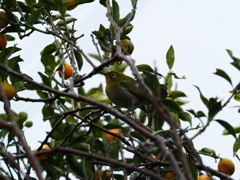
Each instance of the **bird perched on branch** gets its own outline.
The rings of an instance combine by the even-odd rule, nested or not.
[[[106,86],[105,90],[108,97],[115,105],[126,108],[130,110],[133,110],[147,101],[147,98],[142,89],[138,87],[136,80],[131,77],[127,76],[122,73],[115,71],[109,71],[111,72],[104,73],[106,80]]]

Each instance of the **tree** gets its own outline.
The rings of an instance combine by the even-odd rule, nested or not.
[[[76,17],[70,16],[67,12],[86,3],[91,3],[93,0],[61,0],[57,1],[49,0],[44,0],[37,2],[33,0],[22,1],[6,0],[1,1],[1,7],[7,14],[7,19],[2,17],[3,21],[8,23],[1,31],[10,42],[17,36],[21,39],[32,36],[35,31],[55,38],[54,42],[45,46],[41,53],[40,63],[44,66],[44,71],[39,73],[42,83],[36,82],[26,72],[22,72],[19,65],[22,60],[21,55],[15,55],[22,50],[16,45],[2,49],[0,55],[0,76],[2,82],[7,82],[15,88],[16,94],[13,100],[20,103],[29,102],[43,102],[44,106],[41,110],[45,121],[49,121],[52,128],[46,135],[38,149],[32,153],[24,137],[23,128],[27,126],[31,128],[31,122],[27,121],[27,114],[14,112],[11,108],[11,103],[3,92],[4,86],[0,86],[1,94],[5,112],[0,115],[1,138],[2,140],[1,155],[7,167],[1,167],[1,178],[31,179],[35,170],[38,179],[43,179],[41,172],[46,171],[46,179],[57,179],[61,176],[66,178],[74,176],[80,179],[109,178],[109,171],[113,179],[126,179],[130,177],[137,179],[164,179],[164,175],[169,172],[173,172],[176,179],[195,179],[202,173],[215,177],[219,177],[223,179],[233,179],[229,176],[203,164],[201,156],[206,155],[217,159],[219,158],[213,149],[205,148],[198,152],[194,147],[194,139],[202,134],[213,121],[217,121],[226,129],[225,134],[231,134],[236,140],[233,149],[236,156],[239,145],[239,139],[237,135],[239,127],[234,128],[226,121],[215,119],[216,115],[226,107],[231,100],[239,100],[239,84],[235,85],[231,95],[227,101],[217,98],[206,98],[198,87],[200,98],[208,109],[207,113],[202,110],[186,110],[182,107],[186,102],[181,99],[187,95],[179,90],[173,90],[173,79],[183,78],[171,71],[175,61],[173,45],[166,53],[166,62],[169,68],[167,75],[163,75],[158,72],[156,67],[152,67],[147,64],[136,65],[130,54],[131,45],[124,46],[121,40],[130,40],[130,33],[133,29],[132,20],[134,19],[137,5],[137,1],[132,1],[132,11],[123,18],[120,18],[118,2],[114,0],[99,1],[99,5],[106,8],[109,27],[99,25],[99,29],[92,32],[92,40],[99,54],[88,54],[79,47],[76,42],[82,37],[76,35],[78,31],[75,28]],[[104,93],[104,89],[100,83],[87,92],[83,84],[97,74],[111,70],[123,72],[126,67],[130,67],[138,83],[139,87],[143,89],[150,102],[142,106],[133,112],[126,111],[126,109],[114,107]],[[70,64],[73,69],[74,75],[68,80],[62,75],[61,81],[56,78],[58,70],[67,73],[66,62]],[[36,92],[39,98],[19,97],[18,92],[29,90]],[[227,73],[219,68],[215,74],[223,78],[232,84],[232,80]],[[234,62],[230,63],[240,71],[240,60],[232,55],[232,51],[227,51]],[[81,74],[81,70],[84,64],[92,65],[92,70],[87,74]],[[199,120],[200,125],[196,127],[191,127],[192,118]],[[188,132],[195,130],[196,134],[192,137],[188,138]],[[183,121],[189,122],[189,127],[181,127]],[[163,124],[169,124],[169,129],[163,128]],[[46,143],[51,149],[43,150]],[[125,157],[124,152],[128,152],[129,157]],[[206,123],[201,119],[207,119]],[[112,133],[112,129],[118,129]],[[9,151],[14,146],[14,150]]]

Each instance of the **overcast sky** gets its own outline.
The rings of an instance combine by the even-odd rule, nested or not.
[[[175,63],[172,71],[179,76],[186,76],[186,80],[174,80],[177,85],[177,89],[186,93],[188,97],[183,99],[191,102],[183,107],[186,109],[202,110],[207,112],[199,97],[199,93],[192,85],[198,85],[206,97],[216,97],[224,98],[225,102],[230,95],[228,92],[233,88],[223,79],[213,74],[217,68],[222,69],[229,74],[235,85],[239,82],[239,72],[230,65],[231,60],[226,51],[226,48],[232,50],[235,56],[240,57],[240,53],[239,49],[240,45],[240,1],[234,0],[194,0],[153,0],[149,1],[139,1],[136,16],[132,23],[134,27],[133,31],[129,35],[135,45],[135,49],[132,58],[136,60],[136,64],[148,64],[153,67],[155,63],[161,75],[169,72],[165,62],[166,53],[171,44],[175,50]],[[77,8],[69,13],[78,19],[76,26],[79,35],[84,34],[83,38],[79,39],[78,44],[86,53],[96,53],[90,37],[91,31],[97,30],[100,23],[106,26],[109,24],[105,15],[107,10],[96,2],[90,4],[86,4]],[[232,147],[234,140],[231,136],[221,136],[223,129],[218,123],[213,122],[204,134],[195,140],[196,149],[199,150],[204,147],[215,149],[217,154],[233,160],[237,168],[232,178],[239,179],[239,162],[232,155]],[[39,52],[49,43],[53,42],[53,38],[39,35],[39,33],[34,33],[33,35],[17,42],[23,50],[21,55],[25,61],[21,64],[22,72],[29,74],[37,80],[41,80],[36,72],[44,69],[39,65],[40,57]],[[27,139],[33,149],[39,146],[38,142],[43,140],[49,127],[48,122],[42,123],[41,110],[42,104],[36,104],[20,102],[12,102],[12,107],[16,112],[25,111],[29,113],[29,120],[35,121],[32,129],[25,129]],[[239,124],[240,116],[235,108],[228,107],[216,118],[227,120],[230,124],[235,125]],[[120,6],[121,10],[121,17],[125,16],[131,9],[129,0],[121,0]],[[86,82],[86,89],[97,86],[96,79],[104,83],[103,77],[98,75]],[[213,158],[204,158],[204,162],[211,167],[216,169],[217,165]],[[81,74],[86,73],[90,71],[90,66],[85,64]],[[200,122],[193,118],[193,124],[196,125]],[[27,96],[34,97],[34,93],[28,92]],[[240,105],[236,102],[232,102],[231,106]],[[26,93],[19,93],[19,95],[26,96]],[[132,75],[128,69],[127,74]]]

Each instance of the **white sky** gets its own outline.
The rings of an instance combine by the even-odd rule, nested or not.
[[[221,0],[180,0],[152,0],[150,1],[139,1],[136,16],[132,23],[134,28],[130,35],[135,47],[132,57],[136,60],[136,64],[148,64],[153,67],[155,60],[158,69],[161,74],[165,75],[168,71],[165,61],[166,53],[171,44],[175,50],[175,62],[173,70],[178,76],[186,76],[186,80],[174,80],[177,84],[178,90],[185,92],[188,97],[183,99],[191,101],[188,105],[183,107],[187,109],[202,110],[207,113],[206,109],[202,104],[197,89],[192,86],[196,84],[207,98],[217,96],[226,99],[231,95],[227,92],[233,88],[223,79],[213,74],[217,68],[222,69],[229,74],[235,84],[239,83],[239,72],[229,63],[232,62],[225,49],[231,49],[236,57],[240,57],[239,46],[240,48],[240,2],[236,0],[231,0],[227,1]],[[106,10],[96,2],[80,6],[69,13],[78,19],[76,26],[79,35],[84,34],[85,36],[78,41],[79,46],[87,53],[96,53],[90,37],[91,31],[97,30],[101,22],[106,28],[109,24],[105,15]],[[216,153],[224,157],[232,159],[236,166],[236,171],[232,177],[236,179],[240,179],[238,175],[240,173],[239,162],[232,155],[232,147],[234,140],[232,136],[221,136],[223,129],[217,122],[213,122],[203,135],[194,141],[195,147],[199,150],[204,147],[215,149]],[[38,33],[34,33],[33,35],[17,42],[23,50],[21,55],[25,61],[20,64],[23,72],[31,75],[35,80],[40,81],[37,72],[44,69],[39,65],[40,57],[39,53],[46,45],[54,41],[50,36],[43,36]],[[29,114],[29,119],[34,122],[33,128],[25,129],[27,139],[30,145],[33,149],[39,146],[38,142],[43,140],[49,127],[48,122],[42,124],[41,113],[42,104],[18,102],[12,101],[12,107],[16,112],[25,111]],[[235,125],[239,124],[240,116],[235,108],[228,106],[217,118],[227,120],[230,124]],[[121,17],[125,16],[131,9],[129,0],[121,0],[120,6],[121,10]],[[87,88],[98,86],[96,79],[104,83],[103,77],[97,75],[86,83]],[[217,165],[213,158],[204,158],[204,162],[209,166],[216,169]],[[81,74],[89,72],[91,66],[85,65]],[[24,93],[19,93],[20,96],[25,96],[34,97],[34,93],[28,92],[28,94]],[[193,124],[197,125],[198,121],[193,118]],[[233,102],[230,106],[239,105],[237,102]],[[127,74],[132,75],[128,69]]]

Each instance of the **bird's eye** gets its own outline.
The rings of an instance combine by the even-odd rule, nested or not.
[[[112,73],[111,76],[112,78],[116,78],[116,74],[114,73]]]

